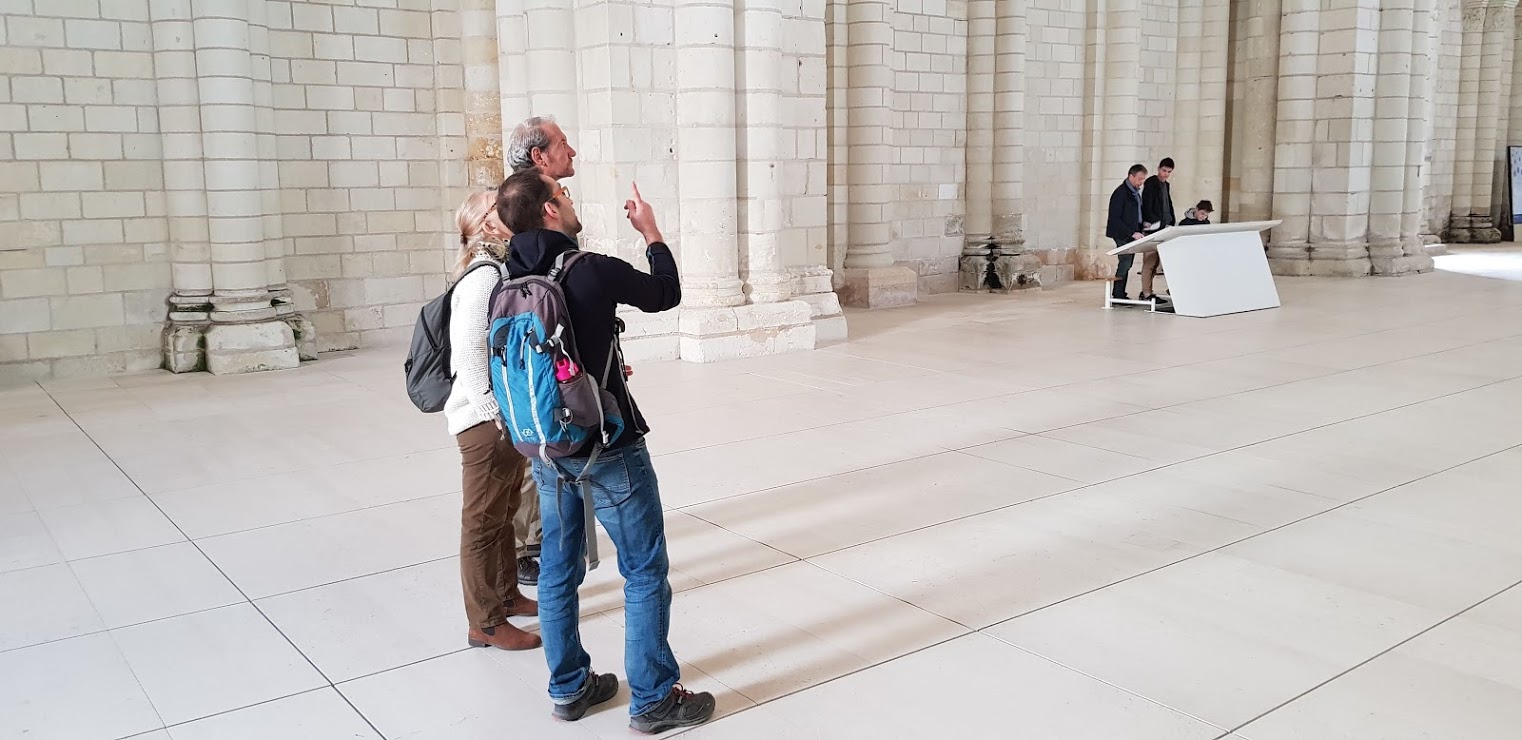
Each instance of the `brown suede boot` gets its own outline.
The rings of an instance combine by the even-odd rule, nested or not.
[[[494,647],[505,650],[514,651],[529,650],[541,647],[542,641],[539,635],[521,630],[505,623],[492,628],[480,629],[472,627],[468,633],[468,644],[472,647]]]
[[[508,616],[527,617],[538,615],[538,605],[536,601],[520,595],[519,597],[505,601],[506,612]]]

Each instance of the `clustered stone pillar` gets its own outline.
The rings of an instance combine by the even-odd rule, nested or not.
[[[1024,79],[1026,37],[1024,5],[996,3],[990,0],[969,4],[969,99],[967,161],[967,216],[964,245],[960,265],[960,288],[966,291],[992,290],[988,277],[991,266],[1000,290],[1039,286],[1039,260],[1024,253],[1023,204],[1024,149],[1023,145]]]
[[[1501,239],[1492,214],[1492,196],[1498,156],[1497,123],[1501,111],[1503,67],[1513,40],[1513,29],[1516,0],[1468,0],[1463,7],[1463,43],[1460,55],[1459,111],[1453,209],[1447,240],[1457,243],[1495,243]]]
[[[735,77],[735,0],[698,0],[679,3],[675,11],[675,33],[679,74],[676,100],[678,180],[684,306],[695,308],[733,307],[745,302],[738,275]]]
[[[1039,260],[1025,253],[1024,212],[1024,148],[1025,78],[1027,38],[1026,3],[1001,3],[995,26],[993,93],[993,147],[992,224],[993,237],[1001,253],[994,268],[1004,289],[1039,286]]]
[[[274,144],[265,0],[155,0],[151,5],[158,86],[169,123],[163,125],[165,181],[171,226],[174,289],[164,336],[165,366],[173,372],[205,369],[218,374],[294,368],[303,357],[313,358],[311,324],[294,310],[285,280],[276,173],[273,168]]]
[[[784,223],[781,179],[783,167],[782,155],[783,117],[782,92],[782,12],[777,0],[744,0],[744,8],[739,17],[743,31],[737,51],[744,87],[741,98],[739,146],[742,188],[740,208],[743,228],[739,240],[739,260],[744,292],[749,302],[756,304],[783,302],[792,297],[794,281],[784,268],[781,239]]]
[[[994,118],[995,39],[997,31],[997,4],[995,0],[968,0],[967,124],[964,244],[960,265],[960,290],[977,291],[983,289],[991,248],[995,248],[993,232]]]
[[[172,292],[168,299],[169,313],[162,340],[166,368],[176,373],[205,370],[204,333],[209,325],[213,287],[210,256],[198,86],[196,80],[195,46],[191,0],[153,0],[150,7],[153,36],[170,247]]]
[[[1124,180],[1130,167],[1140,161],[1142,153],[1140,127],[1142,60],[1142,5],[1140,0],[1118,0],[1109,4],[1107,11],[1097,16],[1088,36],[1089,55],[1095,67],[1093,92],[1088,103],[1093,122],[1093,139],[1088,150],[1088,195],[1090,206],[1087,218],[1089,243],[1100,247],[1102,254],[1114,245],[1105,235],[1109,195]],[[1114,273],[1115,258],[1101,257],[1103,274]]]
[[[890,179],[893,124],[893,92],[895,80],[890,55],[895,34],[891,23],[894,4],[886,0],[853,0],[845,6],[848,101],[847,119],[848,135],[848,242],[841,301],[848,306],[875,308],[913,304],[916,298],[918,278],[911,269],[895,265],[893,228],[890,210],[896,190]]]
[[[463,67],[467,181],[471,188],[496,188],[504,178],[503,151],[503,127],[499,54],[497,41],[498,23],[495,0],[461,0],[460,11],[462,58]]]
[[[1400,225],[1401,253],[1394,265],[1375,258],[1373,266],[1375,273],[1396,275],[1411,272],[1425,272],[1434,268],[1422,234],[1425,192],[1423,170],[1429,138],[1428,113],[1428,99],[1432,91],[1429,74],[1429,59],[1426,50],[1430,40],[1434,0],[1414,0],[1412,6],[1409,84],[1407,109],[1406,145],[1403,202]]]
[[[1226,203],[1218,204],[1223,217],[1241,221],[1269,220],[1273,211],[1276,144],[1280,79],[1281,0],[1246,0],[1236,39],[1243,92],[1235,123],[1241,133],[1241,143],[1234,151],[1231,182],[1226,183],[1230,198]]]
[[[1413,48],[1414,0],[1385,0],[1379,15],[1380,22],[1375,90],[1375,113],[1380,124],[1375,127],[1371,177],[1371,197],[1369,219],[1369,252],[1372,270],[1377,274],[1393,272],[1404,252],[1402,224],[1406,206],[1406,182],[1410,116]]]

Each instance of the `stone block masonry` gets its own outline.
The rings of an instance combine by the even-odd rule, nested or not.
[[[1280,273],[1359,276],[1421,274],[1432,241],[1493,241],[1504,196],[1495,167],[1518,127],[1516,0],[1120,0],[1102,6],[1059,0],[0,0],[0,382],[154,368],[225,371],[286,367],[320,352],[405,339],[420,303],[444,289],[455,246],[451,213],[469,190],[501,179],[503,131],[530,114],[555,114],[581,154],[572,187],[586,225],[582,246],[644,264],[619,207],[635,179],[656,207],[686,277],[685,306],[664,316],[628,315],[630,357],[705,360],[807,348],[847,336],[842,304],[884,308],[974,283],[990,264],[1005,284],[1046,285],[1111,271],[1103,230],[1107,197],[1130,164],[1175,157],[1175,210],[1210,198],[1218,220],[1284,219],[1271,238],[1271,262]]]

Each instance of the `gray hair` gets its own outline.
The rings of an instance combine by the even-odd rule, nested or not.
[[[531,156],[534,149],[547,150],[551,143],[545,129],[547,125],[557,122],[552,115],[530,117],[516,126],[509,138],[505,150],[507,164],[514,173],[536,166]]]

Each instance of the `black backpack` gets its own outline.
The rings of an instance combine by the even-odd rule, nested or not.
[[[428,303],[421,309],[414,331],[408,356],[404,365],[407,393],[416,407],[427,414],[442,411],[451,392],[454,376],[450,366],[451,347],[449,329],[452,308],[451,299],[454,288],[471,272],[482,267],[497,267],[494,263],[487,262],[472,267],[442,294]]]

